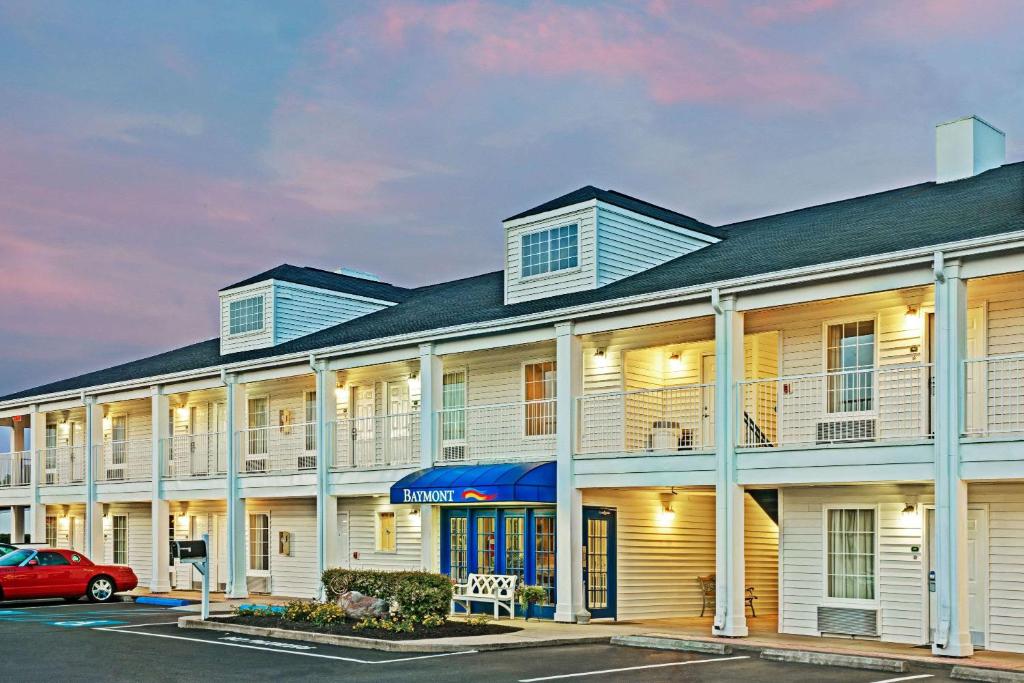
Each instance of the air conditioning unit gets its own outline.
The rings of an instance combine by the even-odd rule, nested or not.
[[[268,594],[271,592],[271,576],[246,576],[247,589],[249,593]]]
[[[267,473],[267,457],[262,457],[254,458],[250,457],[245,459],[245,473]]]
[[[817,611],[817,629],[822,634],[848,635],[874,637],[879,636],[878,621],[878,610],[855,608],[818,606]]]
[[[442,461],[448,462],[453,461],[453,462],[464,461],[466,458],[466,446],[464,445],[451,445],[443,446],[442,451]]]
[[[824,444],[875,441],[876,437],[876,421],[874,418],[843,420],[836,420],[816,423],[816,443],[820,445]]]
[[[298,469],[303,470],[309,470],[316,469],[316,455],[314,454],[298,455],[297,462]]]

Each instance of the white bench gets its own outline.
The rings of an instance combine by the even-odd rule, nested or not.
[[[451,606],[451,610],[454,614],[456,603],[462,604],[465,608],[467,613],[471,613],[471,602],[488,602],[494,604],[494,618],[499,619],[499,607],[505,609],[514,620],[515,591],[517,576],[511,575],[491,575],[469,574],[466,583],[455,585]]]

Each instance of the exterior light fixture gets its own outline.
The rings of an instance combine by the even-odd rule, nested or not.
[[[901,517],[904,522],[910,522],[915,518],[916,514],[916,504],[911,501],[907,501],[901,513]]]
[[[335,388],[335,395],[336,401],[340,404],[347,404],[349,400],[349,390],[347,386],[343,386]]]
[[[920,331],[921,327],[921,318],[919,308],[917,305],[908,305],[905,314],[904,326],[907,331]]]
[[[176,415],[179,420],[184,420],[188,419],[190,412],[189,408],[184,405],[180,405],[176,410]]]
[[[669,366],[670,370],[674,372],[678,372],[682,367],[681,355],[677,352],[673,353],[669,356]]]
[[[594,358],[595,364],[599,367],[604,367],[608,365],[608,360],[607,353],[605,348],[597,348],[594,352]]]

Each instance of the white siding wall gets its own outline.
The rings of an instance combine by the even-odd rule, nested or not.
[[[360,497],[356,498],[338,498],[338,511],[349,511],[349,531],[350,553],[359,553],[358,559],[350,556],[350,567],[356,569],[406,570],[419,569],[421,560],[421,524],[418,516],[411,514],[415,506],[389,504],[387,498]],[[377,512],[394,511],[396,523],[396,552],[378,552],[376,548]]]
[[[294,284],[286,282],[274,281],[274,307],[273,343],[277,344],[318,331],[386,307],[391,304],[364,299],[342,293]]]
[[[706,236],[686,233],[675,226],[657,221],[621,208],[601,203],[597,211],[597,285],[602,286],[650,268],[708,245],[714,240]]]
[[[138,576],[140,586],[148,586],[152,575],[152,551],[151,506],[147,503],[112,503],[107,506],[108,514],[103,523],[103,558],[89,558],[98,563],[113,563],[113,539],[112,518],[116,515],[126,515],[128,524],[128,564]]]
[[[922,514],[905,519],[901,513],[909,499],[927,504],[932,501],[931,486],[868,486],[787,488],[783,491],[780,547],[781,551],[783,615],[779,630],[784,633],[817,635],[817,607],[825,603],[825,575],[824,507],[828,504],[877,505],[878,550],[878,600],[881,611],[881,639],[886,641],[919,644],[924,642],[927,616],[924,591],[925,569],[927,560],[922,532]],[[921,552],[912,553],[911,546],[919,546]]]
[[[700,616],[702,598],[697,577],[715,573],[715,498],[712,494],[679,492],[672,500],[674,519],[668,523],[661,523],[658,518],[665,492],[650,490],[614,490],[590,489],[583,493],[583,504],[616,508],[617,515],[617,541],[618,619],[685,617]],[[771,614],[777,610],[777,532],[774,524],[753,500],[746,496],[746,554],[747,584],[755,586],[758,599],[756,607],[760,614]]]
[[[595,209],[589,208],[568,212],[557,217],[533,222],[506,230],[505,303],[510,304],[572,292],[593,289],[596,283]],[[574,223],[578,225],[579,267],[527,278],[520,278],[521,266],[520,256],[522,236],[544,229],[565,226]]]
[[[274,307],[274,291],[270,280],[265,282],[220,294],[220,346],[221,354],[227,354],[272,346],[274,342],[273,315]],[[264,297],[264,309],[263,314],[264,326],[262,330],[231,336],[230,331],[230,302],[261,295]]]
[[[316,500],[311,498],[282,499],[250,499],[246,501],[247,527],[249,513],[268,513],[270,518],[270,548],[269,565],[272,578],[271,595],[305,598],[314,598],[318,592],[319,580],[316,561]],[[282,530],[291,534],[291,555],[282,555],[279,551],[279,536]]]

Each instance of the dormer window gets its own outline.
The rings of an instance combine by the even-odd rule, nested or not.
[[[522,235],[522,277],[528,277],[577,267],[579,263],[578,224],[557,227]]]
[[[264,297],[261,295],[230,302],[229,307],[229,334],[233,335],[263,330],[264,324]]]

